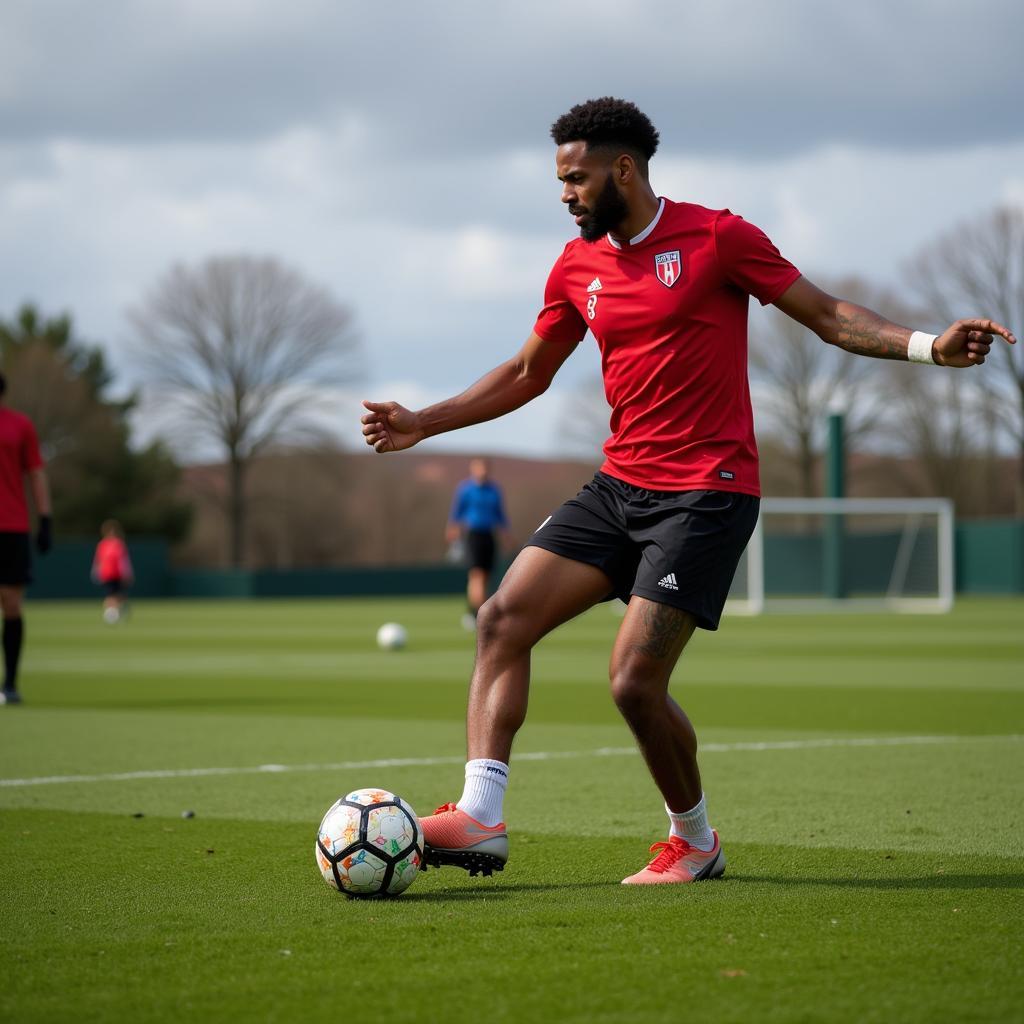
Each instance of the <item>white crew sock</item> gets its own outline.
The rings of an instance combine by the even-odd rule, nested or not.
[[[483,825],[492,827],[502,822],[502,807],[504,794],[508,783],[509,766],[503,762],[487,759],[477,759],[467,762],[465,772],[465,783],[463,795],[457,804],[458,808]]]
[[[670,819],[670,835],[678,836],[697,849],[707,853],[714,848],[714,837],[708,822],[705,799],[703,794],[697,806],[685,812],[673,812],[666,803],[665,807]]]

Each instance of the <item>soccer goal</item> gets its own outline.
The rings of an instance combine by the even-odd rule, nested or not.
[[[947,499],[770,498],[762,500],[759,520],[737,572],[726,608],[731,613],[846,611],[948,612],[954,604],[954,519],[952,502]]]

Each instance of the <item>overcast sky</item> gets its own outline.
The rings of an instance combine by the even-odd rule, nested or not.
[[[548,129],[555,118],[581,99],[613,93],[637,101],[662,133],[651,180],[660,195],[735,210],[767,231],[785,254],[812,278],[854,274],[896,285],[904,261],[936,235],[1005,201],[1024,205],[1023,6],[1018,0],[863,0],[856,4],[809,0],[519,2],[349,3],[339,0],[109,0],[93,5],[67,0],[6,0],[0,9],[0,316],[31,299],[49,313],[71,311],[81,337],[108,345],[125,388],[131,384],[131,334],[124,314],[171,264],[232,253],[275,254],[353,306],[364,346],[364,394],[416,404],[452,394],[516,350],[531,328],[549,267],[575,229],[560,202]],[[592,340],[579,348],[546,396],[510,418],[431,445],[558,454],[558,411],[567,393],[598,367]],[[354,396],[338,405],[338,433],[358,441]]]

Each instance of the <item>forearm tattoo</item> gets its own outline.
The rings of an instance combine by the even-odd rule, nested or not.
[[[855,307],[848,312],[837,312],[838,328],[837,345],[847,351],[856,354],[888,359],[907,359],[907,331],[868,310]]]
[[[632,645],[635,652],[654,659],[663,659],[674,653],[679,646],[680,637],[686,638],[692,630],[692,617],[689,613],[667,605],[645,601],[641,608],[641,618],[644,632]]]

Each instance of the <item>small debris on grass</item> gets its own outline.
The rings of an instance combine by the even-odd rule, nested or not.
[[[131,816],[134,818],[140,819],[144,817],[145,816],[143,812],[133,812]]]
[[[719,973],[722,977],[733,978],[746,976],[747,972],[743,969],[736,968],[721,969]]]
[[[291,955],[291,949],[281,949],[279,952],[281,956],[286,957]]]
[[[192,810],[183,810],[180,816],[184,819],[190,819],[195,817],[195,812]]]
[[[207,848],[205,852],[208,854],[214,854],[215,852],[214,848]]]

